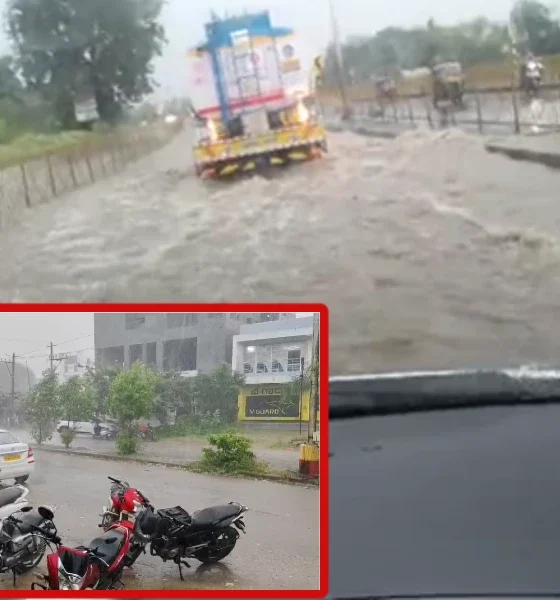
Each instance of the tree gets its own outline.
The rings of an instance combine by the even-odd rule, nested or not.
[[[147,366],[136,362],[131,368],[119,372],[112,383],[109,396],[108,409],[112,416],[116,418],[123,431],[130,434],[133,430],[133,425],[138,419],[150,417],[153,411],[155,393],[158,382],[159,376]]]
[[[209,374],[199,374],[192,381],[193,396],[196,414],[198,418],[208,415],[215,415],[215,420],[219,421],[222,425],[234,423],[237,419],[238,409],[238,398],[240,389],[244,382],[244,377],[232,371],[230,365],[221,365]]]
[[[139,101],[154,90],[152,60],[161,54],[165,38],[163,27],[158,22],[164,0],[97,0],[93,1],[75,0],[10,0],[7,13],[8,31],[15,50],[18,66],[27,86],[39,90],[54,108],[62,126],[66,128],[77,127],[73,103],[82,90],[92,90],[102,119],[110,123],[118,121],[126,104]]]
[[[121,370],[117,368],[108,368],[98,367],[96,368],[88,367],[85,376],[86,383],[93,391],[93,395],[95,402],[94,414],[98,416],[105,416],[107,413],[107,407],[112,383]]]
[[[92,419],[96,405],[94,391],[90,386],[88,381],[80,377],[75,376],[59,386],[59,394],[60,416],[69,424],[74,421],[83,421]]]
[[[156,397],[154,409],[154,414],[161,423],[166,423],[168,418],[169,413],[176,413],[177,417],[182,418],[190,418],[194,410],[193,387],[193,381],[191,378],[183,377],[178,373],[165,373],[160,378],[156,390]]]
[[[557,20],[553,18],[551,9],[545,5],[535,0],[522,0],[515,4],[511,12],[510,21],[517,35],[521,53],[531,51],[539,55],[553,54],[560,51],[560,25]]]
[[[31,425],[31,434],[40,446],[45,441],[50,440],[54,431],[56,422],[59,415],[59,385],[56,373],[47,372],[41,381],[33,387],[28,396],[27,401],[27,411],[28,419]]]

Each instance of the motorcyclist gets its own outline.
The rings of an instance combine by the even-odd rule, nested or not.
[[[528,79],[528,72],[536,70],[540,79],[542,78],[544,71],[544,65],[532,52],[528,52],[521,66],[522,71],[521,74],[521,80],[523,83],[523,87],[526,88],[529,82]]]
[[[94,421],[94,429],[93,427],[94,435],[98,438],[101,434],[102,429],[101,425],[101,421],[97,418],[95,418]]]

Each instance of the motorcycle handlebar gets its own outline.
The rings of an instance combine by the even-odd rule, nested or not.
[[[40,527],[30,524],[29,525],[30,529],[39,533],[48,540],[52,542],[57,545],[59,545],[62,543],[62,539],[56,534],[48,531]]]

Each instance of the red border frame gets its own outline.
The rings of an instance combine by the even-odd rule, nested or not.
[[[45,304],[36,303],[32,304],[0,304],[0,312],[249,312],[315,312],[320,314],[320,349],[321,357],[320,380],[321,443],[320,448],[320,559],[319,590],[313,590],[127,590],[106,592],[102,591],[33,591],[6,589],[0,591],[0,597],[12,598],[57,597],[63,596],[71,598],[93,597],[102,598],[225,598],[324,598],[328,592],[328,456],[328,350],[329,316],[327,306],[323,304],[287,303],[283,304],[275,303],[197,304],[163,303],[125,303],[103,304],[59,303]]]

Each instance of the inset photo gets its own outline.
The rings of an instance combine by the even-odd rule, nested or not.
[[[322,305],[138,305],[130,306],[106,305],[53,305],[38,313],[34,305],[5,305],[0,308],[0,592],[11,597],[45,596],[49,590],[63,590],[78,598],[92,590],[110,590],[110,597],[126,596],[133,589],[138,597],[180,595],[256,597],[324,597],[327,592],[327,396],[327,309]]]

